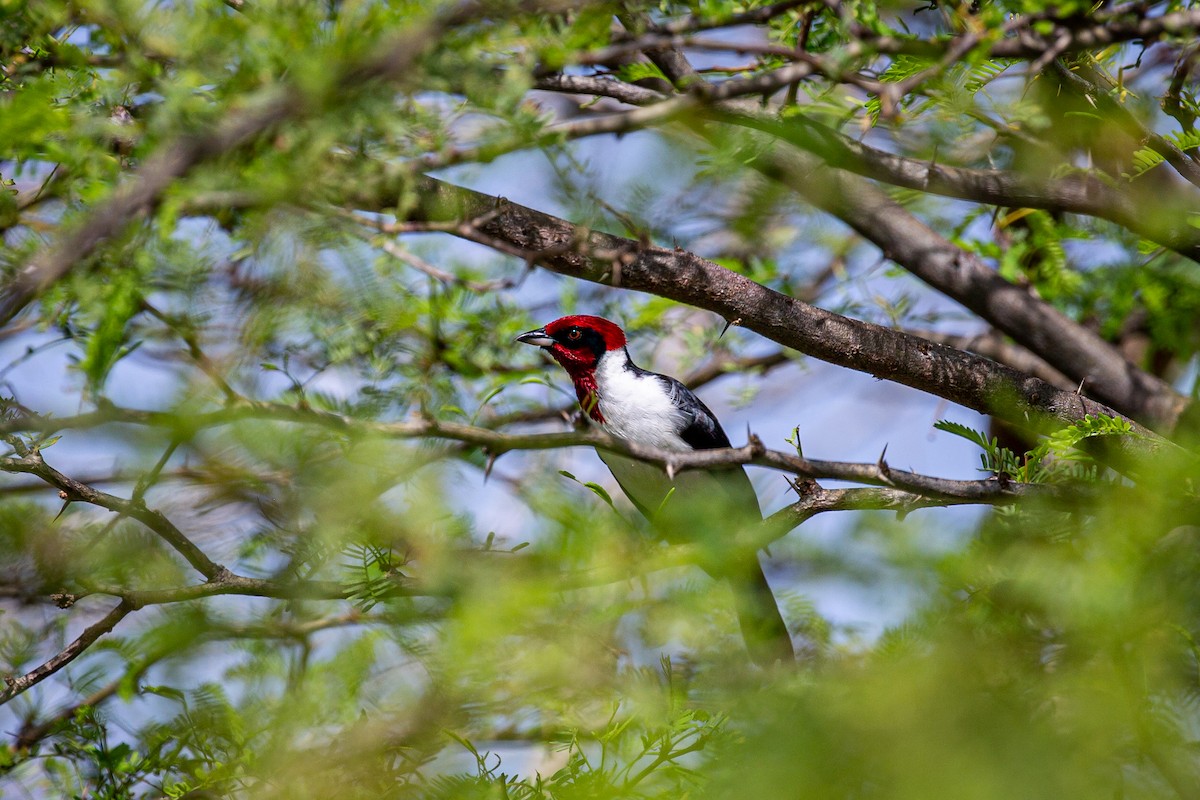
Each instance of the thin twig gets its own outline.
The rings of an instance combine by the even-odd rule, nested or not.
[[[214,562],[206,555],[162,513],[148,508],[143,503],[125,499],[103,492],[63,474],[47,464],[37,450],[23,456],[0,459],[0,471],[30,474],[59,489],[62,499],[68,501],[81,501],[101,507],[138,521],[155,533],[187,560],[189,564],[207,578],[211,580],[227,571],[224,567]]]
[[[4,679],[5,687],[0,690],[0,704],[5,703],[57,672],[75,659],[102,636],[111,631],[122,619],[135,610],[132,605],[122,600],[101,619],[84,630],[82,634],[59,653],[33,670],[19,677],[8,677]]]

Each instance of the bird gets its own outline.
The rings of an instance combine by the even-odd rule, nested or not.
[[[662,467],[598,448],[598,454],[630,501],[668,542],[689,542],[699,545],[701,567],[713,577],[728,580],[734,593],[738,623],[752,659],[762,667],[795,659],[791,637],[756,553],[733,547],[735,534],[763,521],[757,495],[742,465],[708,471],[689,470],[671,476]],[[569,315],[518,336],[515,341],[543,349],[565,370],[572,381],[581,410],[588,420],[620,440],[666,451],[688,452],[729,447],[731,442],[714,414],[692,391],[675,378],[640,368],[630,359],[624,329],[606,318],[588,315]]]

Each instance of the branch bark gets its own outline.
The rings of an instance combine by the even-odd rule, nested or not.
[[[87,502],[139,521],[181,554],[188,563],[206,578],[212,580],[228,571],[224,567],[212,561],[181,531],[160,512],[147,508],[144,504],[128,500],[97,490],[90,486],[69,477],[49,466],[37,450],[20,457],[0,458],[0,471],[30,474],[59,489],[61,497],[66,501],[80,501]]]
[[[882,192],[856,176],[828,168],[816,158],[800,152],[781,153],[776,149],[758,154],[754,166],[806,197],[809,201],[845,222],[879,247],[883,254],[934,288],[956,300],[1073,379],[1086,382],[1089,393],[1154,429],[1170,431],[1188,402],[1166,382],[1129,364],[1114,346],[1025,289],[1004,279],[978,257],[952,244]]]
[[[249,401],[220,410],[192,415],[188,421],[194,431],[250,419],[321,426],[339,432],[376,435],[395,439],[443,439],[478,446],[495,457],[511,451],[544,450],[583,446],[599,448],[658,464],[669,472],[746,465],[766,467],[810,479],[834,479],[897,488],[935,498],[982,500],[1057,493],[1054,487],[990,479],[976,480],[945,479],[889,468],[882,459],[874,464],[817,460],[766,448],[756,436],[744,447],[688,452],[662,450],[618,439],[595,427],[579,432],[535,433],[510,433],[477,426],[422,418],[408,421],[368,423],[345,415],[294,406]],[[70,418],[25,417],[0,424],[0,434],[24,430],[53,431],[115,423],[174,427],[174,415],[109,407],[104,413]],[[188,591],[220,593],[223,586],[239,592],[260,586],[223,570],[208,583]],[[111,497],[97,492],[96,504],[107,508]],[[278,584],[267,580],[261,584],[262,592]],[[10,459],[0,462],[0,469],[9,469]]]
[[[101,619],[84,630],[82,634],[68,645],[64,650],[33,670],[19,677],[8,677],[4,679],[5,687],[0,692],[0,704],[3,704],[54,674],[73,661],[101,637],[109,632],[123,619],[135,609],[129,603],[121,601]]]
[[[774,291],[687,251],[658,247],[606,233],[582,229],[562,219],[501,199],[426,177],[417,184],[415,205],[404,207],[412,189],[405,170],[381,166],[372,182],[359,183],[345,201],[365,210],[396,211],[405,219],[419,221],[481,220],[476,228],[483,237],[550,270],[577,279],[651,293],[708,310],[778,343],[820,359],[926,391],[978,411],[1027,427],[1045,416],[1065,424],[1095,414],[1135,416],[1144,410],[1145,398],[1130,398],[1130,408],[1114,409],[987,359],[897,331],[844,317]],[[941,253],[926,254],[917,249],[912,255],[938,257]]]

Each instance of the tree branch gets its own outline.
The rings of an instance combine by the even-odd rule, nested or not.
[[[879,247],[883,254],[931,286],[959,302],[1076,381],[1086,381],[1090,393],[1152,428],[1169,431],[1189,402],[1164,381],[1131,365],[1112,344],[1074,321],[1026,289],[1004,279],[974,254],[963,250],[939,235],[892,199],[857,176],[827,168],[821,161],[803,152],[783,153],[777,148],[758,153],[753,165],[767,176],[779,180],[817,206],[845,222]]]
[[[33,475],[59,489],[62,500],[87,502],[139,521],[165,541],[185,558],[188,563],[208,579],[212,580],[226,573],[226,568],[213,562],[184,534],[160,512],[147,508],[144,504],[123,499],[95,489],[88,485],[68,477],[46,464],[39,452],[35,450],[21,457],[11,457],[0,459],[0,471]]]
[[[1077,173],[1062,177],[1023,174],[1013,170],[980,170],[933,163],[888,153],[853,140],[800,114],[783,121],[742,107],[714,106],[705,115],[719,122],[758,129],[816,155],[831,166],[897,186],[983,204],[1019,208],[1033,208],[1086,215],[1107,220],[1200,263],[1200,230],[1190,223],[1186,210],[1200,202],[1196,194],[1171,187],[1154,186],[1136,181],[1121,185],[1120,191],[1094,173]]]
[[[657,449],[615,438],[597,427],[575,432],[515,434],[465,424],[422,419],[399,422],[366,422],[344,415],[295,406],[248,401],[237,406],[191,416],[188,423],[196,430],[252,419],[316,425],[337,431],[369,434],[398,439],[446,439],[480,447],[496,457],[510,451],[544,450],[583,446],[595,447],[659,464],[669,472],[746,465],[762,466],[811,479],[834,479],[899,488],[932,497],[980,500],[1002,497],[1010,498],[1057,491],[1049,487],[992,480],[957,480],[937,478],[890,468],[882,461],[873,464],[816,460],[768,449],[755,437],[742,448],[682,452]],[[163,412],[154,413],[109,407],[103,415],[92,414],[60,419],[28,416],[3,423],[0,432],[19,430],[53,431],[115,422],[171,427],[173,416]],[[275,582],[243,578],[223,570],[206,583],[187,590],[201,596],[206,592],[280,591]],[[99,505],[108,508],[115,498],[97,492]],[[2,470],[16,459],[0,461]]]
[[[87,628],[61,652],[30,672],[18,677],[4,677],[5,688],[0,691],[0,706],[57,672],[76,658],[102,636],[110,631],[126,616],[135,609],[127,602],[122,601],[100,620]]]
[[[478,231],[514,252],[554,272],[575,278],[655,294],[708,310],[776,342],[825,361],[918,388],[986,414],[992,414],[1026,427],[1045,415],[1068,424],[1090,414],[1121,415],[1109,407],[986,359],[894,330],[843,317],[772,290],[686,251],[657,247],[605,233],[583,229],[548,214],[432,179],[425,179],[419,183],[417,204],[401,212],[409,220],[464,220],[486,218]],[[361,181],[347,201],[365,210],[393,211],[411,191],[406,172],[383,165],[375,173],[373,182]],[[1146,398],[1134,397],[1123,411],[1133,414],[1145,411]],[[910,255],[936,257],[939,253],[926,254],[919,250]]]
[[[816,155],[831,166],[889,184],[988,205],[1033,208],[1086,215],[1109,221],[1200,263],[1200,233],[1185,211],[1200,202],[1200,198],[1173,186],[1151,186],[1148,182],[1131,181],[1118,189],[1097,175],[1082,172],[1059,177],[1050,174],[1030,175],[1011,170],[982,170],[935,163],[889,153],[859,142],[799,113],[784,120],[743,103],[729,103],[732,98],[770,93],[814,73],[807,65],[791,65],[774,71],[714,84],[691,84],[688,89],[689,103],[676,103],[663,114],[633,118],[611,113],[595,131],[614,132],[633,129],[646,120],[674,118],[693,110],[717,122],[760,130]],[[537,78],[535,89],[606,97],[632,105],[645,106],[663,102],[669,95],[606,77],[553,74]],[[1166,142],[1173,153],[1179,150]]]

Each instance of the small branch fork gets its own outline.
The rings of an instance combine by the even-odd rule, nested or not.
[[[22,456],[0,459],[0,471],[30,474],[59,489],[61,498],[66,502],[83,501],[136,520],[144,525],[165,541],[182,556],[187,562],[207,579],[213,580],[223,575],[227,570],[210,559],[181,531],[160,512],[147,508],[141,500],[126,500],[98,490],[64,475],[46,463],[39,452],[35,450]]]
[[[59,490],[59,497],[67,503],[85,502],[138,521],[166,542],[207,580],[201,584],[162,590],[131,591],[125,589],[92,587],[86,594],[55,593],[53,599],[61,608],[69,608],[84,597],[93,594],[104,594],[119,597],[121,601],[102,618],[87,628],[62,651],[31,671],[19,677],[6,676],[0,692],[0,704],[7,702],[65,667],[128,615],[146,606],[231,594],[278,598],[313,597],[323,599],[345,599],[348,595],[346,588],[338,584],[310,581],[299,584],[240,576],[213,561],[161,512],[148,508],[142,498],[145,486],[159,474],[173,446],[156,465],[149,476],[138,483],[132,499],[127,500],[105,492],[65,475],[47,464],[38,450],[27,450],[20,456],[0,459],[0,471],[33,475]]]

